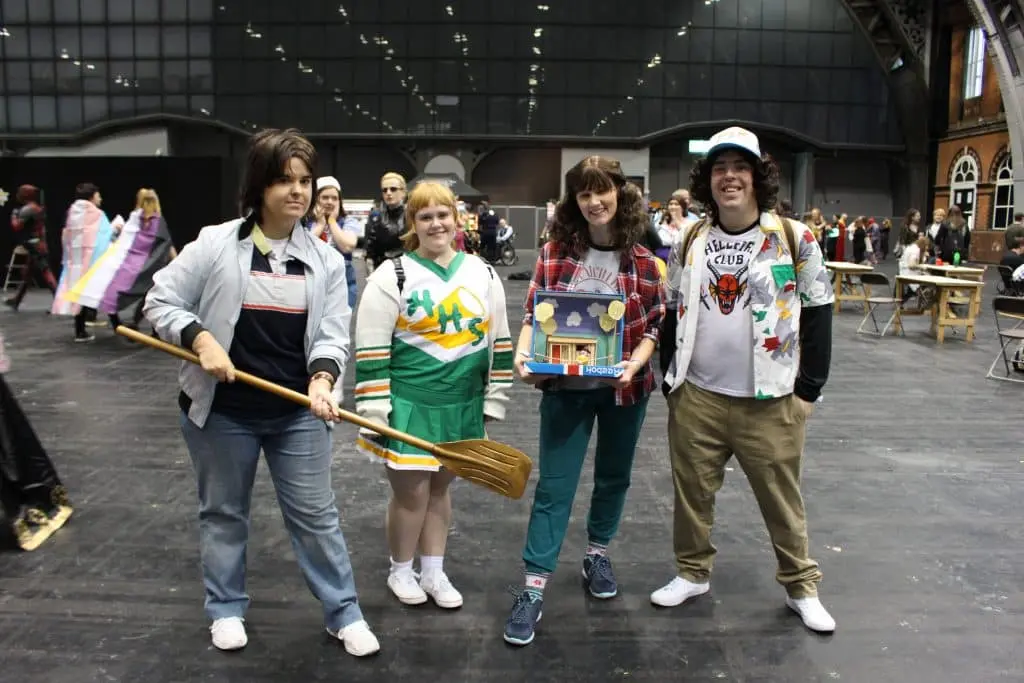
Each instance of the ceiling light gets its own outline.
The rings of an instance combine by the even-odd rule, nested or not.
[[[10,33],[6,27],[0,27],[0,37],[5,38],[11,37]]]
[[[445,8],[446,13],[450,16],[454,16],[454,11],[452,6],[450,5],[446,5]]]

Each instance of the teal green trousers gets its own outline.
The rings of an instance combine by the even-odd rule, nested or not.
[[[536,487],[523,558],[528,573],[553,573],[567,529],[573,503],[595,422],[597,422],[597,439],[594,469],[594,484],[587,524],[588,541],[607,546],[617,531],[629,486],[636,445],[645,416],[648,397],[633,406],[616,406],[614,388],[608,387],[584,391],[545,392],[540,405],[539,479]]]

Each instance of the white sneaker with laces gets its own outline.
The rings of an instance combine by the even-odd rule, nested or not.
[[[219,618],[213,622],[210,628],[212,643],[218,650],[231,651],[244,648],[247,644],[247,636],[243,619],[238,617]]]
[[[821,633],[833,633],[836,628],[836,622],[823,605],[818,597],[792,598],[787,596],[786,605],[800,616],[805,626],[810,630]]]
[[[343,642],[346,652],[357,657],[363,657],[377,653],[380,649],[379,641],[370,629],[365,620],[360,620],[345,627],[336,633],[328,630],[330,634]]]
[[[678,606],[690,599],[707,593],[710,587],[710,583],[695,583],[678,576],[669,583],[651,594],[650,599],[654,605],[662,607],[673,607]]]
[[[411,570],[401,570],[389,573],[387,581],[388,587],[401,603],[408,605],[417,605],[425,603],[428,599],[427,595],[421,587],[417,580],[415,573]]]
[[[423,573],[419,584],[422,590],[433,599],[438,606],[444,609],[455,609],[463,606],[463,596],[452,584],[444,571]]]

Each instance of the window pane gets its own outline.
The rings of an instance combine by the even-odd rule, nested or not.
[[[213,114],[214,106],[214,99],[212,95],[201,95],[199,96],[192,96],[190,99],[190,107],[192,113],[204,116],[210,116]]]
[[[55,21],[65,23],[77,23],[79,19],[79,4],[80,0],[53,0],[54,6],[54,17]]]
[[[101,96],[87,96],[83,98],[84,112],[84,124],[87,126],[104,121],[109,117],[108,104],[108,98]]]
[[[188,29],[188,56],[193,57],[212,57],[212,40],[210,27],[205,26],[190,26]]]
[[[75,96],[66,96],[57,98],[58,122],[58,128],[63,131],[76,131],[81,130],[83,126],[82,103],[82,98]]]
[[[8,61],[4,67],[7,74],[7,92],[32,92],[32,82],[29,76],[29,61]]]
[[[162,7],[162,16],[165,21],[169,20],[182,21],[186,20],[187,16],[188,3],[183,0],[159,0]],[[157,0],[150,0],[155,3]]]
[[[51,58],[55,55],[53,30],[47,25],[42,27],[33,27],[29,29],[29,39],[31,56],[37,58]]]
[[[135,79],[138,84],[138,93],[157,94],[163,93],[164,85],[161,74],[161,62],[158,60],[140,60],[135,63]]]
[[[166,57],[184,57],[188,56],[188,35],[185,26],[181,25],[179,26],[164,26],[162,30],[162,54]]]
[[[132,27],[116,26],[108,28],[108,52],[111,57],[133,57],[135,53],[134,50],[134,33]]]
[[[101,26],[96,27],[90,26],[84,26],[81,30],[81,56],[85,59],[102,59],[107,57],[108,52],[106,28]]]
[[[155,21],[159,20],[159,3],[155,0],[134,0],[134,22]]]
[[[213,0],[188,0],[188,13],[190,22],[210,21],[213,17]]]
[[[133,13],[132,0],[107,0],[107,19],[112,22],[131,22],[133,18]],[[85,2],[84,5],[95,4],[95,2]]]
[[[28,18],[26,7],[26,0],[0,0],[0,8],[4,21],[9,24],[25,23]],[[12,121],[14,119],[12,111]]]
[[[188,87],[191,92],[213,92],[213,63],[209,60],[191,60],[188,62],[189,80]]]
[[[183,93],[187,91],[188,75],[188,62],[184,60],[168,60],[163,63],[163,84],[165,92],[176,93]]]
[[[101,0],[92,0],[88,1],[84,0],[74,0],[80,7],[81,17],[83,22],[103,22],[107,20],[106,4]]]
[[[56,69],[57,83],[58,91],[64,93],[79,93],[82,89],[82,70],[70,61],[66,60],[61,60],[57,62]]]
[[[34,127],[38,130],[53,130],[57,128],[56,111],[56,98],[51,96],[36,96],[32,98]]]
[[[160,30],[155,26],[136,26],[134,30],[134,56],[139,57],[158,57],[160,54]]]
[[[24,27],[15,27],[15,30],[9,30],[10,36],[3,39],[0,44],[3,48],[5,58],[26,58],[29,56],[28,33]]]
[[[14,96],[8,98],[9,116],[9,126],[12,131],[29,131],[32,127],[31,98],[27,96]]]
[[[56,93],[57,87],[55,73],[55,66],[53,61],[48,60],[46,61],[39,61],[31,63],[31,89],[33,93],[38,94]]]

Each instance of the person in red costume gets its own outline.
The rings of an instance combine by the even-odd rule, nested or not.
[[[39,188],[27,184],[19,187],[16,194],[16,199],[19,205],[11,214],[11,227],[15,247],[21,247],[26,250],[28,257],[23,267],[22,282],[14,297],[5,300],[6,305],[17,311],[33,279],[34,274],[40,276],[52,294],[56,293],[57,283],[49,264],[45,225],[45,208],[41,205]]]

